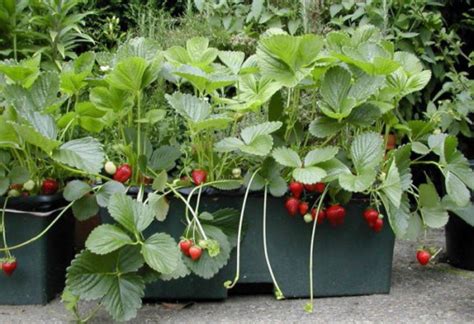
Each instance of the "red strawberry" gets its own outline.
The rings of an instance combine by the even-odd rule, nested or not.
[[[382,230],[383,226],[384,223],[382,218],[377,218],[375,222],[373,224],[373,230],[376,232],[380,232]]]
[[[372,227],[375,223],[379,217],[379,212],[372,208],[367,208],[363,213],[363,215],[368,224]]]
[[[46,179],[42,182],[41,193],[45,195],[51,195],[56,193],[59,188],[59,186],[58,182],[54,179],[48,178],[50,179]]]
[[[300,200],[294,197],[289,197],[286,202],[285,204],[285,208],[286,208],[289,214],[289,215],[294,216],[298,213],[299,209]]]
[[[321,209],[319,212],[317,219],[317,223],[320,224],[322,224],[326,218],[326,214],[325,210]],[[314,207],[311,211],[311,213],[314,221],[315,218],[316,220],[316,213],[317,209],[315,208]]]
[[[331,206],[327,208],[326,213],[327,218],[329,221],[333,226],[340,225],[344,223],[344,218],[346,214],[346,212],[345,208],[338,204]]]
[[[121,164],[117,169],[113,177],[114,180],[119,182],[124,183],[128,181],[131,178],[132,174],[132,169],[130,165],[128,164]]]
[[[318,183],[310,184],[305,184],[305,189],[310,192],[314,192],[323,193],[325,189],[326,185],[322,182],[316,182]]]
[[[428,264],[431,258],[431,254],[427,251],[425,250],[419,250],[416,255],[417,259],[420,264],[424,266],[424,265]]]
[[[192,260],[195,261],[199,260],[202,254],[202,250],[199,246],[195,246],[195,245],[189,248],[189,254]]]
[[[396,140],[397,140],[395,135],[393,134],[389,134],[387,138],[387,142],[386,147],[387,150],[391,150],[395,148],[396,146]]]
[[[293,196],[293,197],[298,198],[300,198],[304,190],[304,186],[303,184],[299,182],[294,181],[289,184],[289,189]]]
[[[206,182],[207,174],[207,172],[201,169],[195,169],[197,170],[193,170],[191,174],[193,182],[196,186],[201,185],[201,184]]]
[[[180,241],[179,246],[183,254],[190,257],[189,250],[193,244],[193,242],[194,241],[185,239]]]
[[[6,276],[11,276],[17,267],[17,261],[15,260],[12,261],[4,262],[1,267]]]
[[[309,208],[309,206],[307,202],[301,202],[298,206],[299,213],[303,216],[308,212]]]

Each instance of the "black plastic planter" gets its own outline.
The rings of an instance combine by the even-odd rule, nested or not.
[[[474,228],[463,220],[455,215],[451,215],[448,223],[445,228],[446,241],[447,261],[452,265],[456,267],[468,270],[474,270]],[[470,161],[471,166],[474,170],[474,161]]]
[[[374,233],[367,225],[362,215],[363,211],[367,206],[367,200],[353,200],[347,207],[347,214],[345,224],[336,228],[326,223],[318,227],[316,237],[314,267],[315,296],[340,296],[390,293],[391,275],[394,240],[393,233],[387,224],[380,233]],[[312,224],[305,223],[302,216],[290,217],[284,207],[284,198],[269,197],[267,215],[267,237],[268,251],[275,275],[286,298],[303,298],[309,296],[309,255]],[[262,226],[263,196],[259,194],[253,194],[249,197],[245,215],[247,230],[242,242],[241,269],[238,292],[245,290],[239,289],[248,285],[254,288],[259,285],[266,287],[272,283],[265,261],[263,249]],[[146,293],[148,299],[196,300],[201,299],[224,299],[228,294],[222,283],[233,279],[235,274],[235,249],[228,264],[216,276],[208,281],[194,276],[168,282],[158,282],[148,287]],[[173,200],[166,221],[162,223],[155,223],[149,230],[166,232],[178,239],[185,229],[182,220],[184,213],[184,205],[177,200]],[[201,210],[213,211],[223,208],[234,208],[241,210],[242,193],[223,192],[205,195],[201,199]],[[103,220],[112,221],[104,209]]]
[[[0,286],[2,292],[9,292],[0,294],[0,304],[16,305],[45,304],[57,296],[64,288],[65,270],[74,255],[73,244],[73,216],[67,212],[40,240],[11,252],[17,259],[18,267],[11,277],[7,277],[0,272]],[[22,212],[5,212],[5,219],[6,232],[8,245],[12,246],[28,240],[43,231],[60,212],[59,208],[66,206],[61,194],[52,196],[41,196],[9,199],[7,210],[14,210]],[[47,213],[55,211],[48,216],[33,215],[32,212]],[[1,206],[3,207],[4,200],[0,199]]]

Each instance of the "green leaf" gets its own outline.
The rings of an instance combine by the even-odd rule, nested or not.
[[[154,170],[162,170],[169,171],[175,167],[175,161],[181,157],[182,153],[178,147],[165,145],[160,147],[154,151],[150,159],[149,163],[149,167]]]
[[[108,209],[112,217],[125,228],[134,234],[138,231],[141,232],[149,226],[153,220],[155,215],[154,211],[151,207],[139,202],[124,194],[116,193],[111,196],[109,203]]]
[[[218,57],[230,70],[235,75],[239,74],[240,70],[245,59],[245,53],[238,51],[219,51]]]
[[[360,172],[364,169],[374,168],[378,166],[382,160],[384,154],[383,139],[379,134],[371,132],[367,132],[360,135],[356,136],[351,145],[351,154],[352,160],[357,171]]]
[[[0,177],[0,195],[4,195],[8,190],[10,185],[10,182],[8,178],[4,178]]]
[[[85,171],[91,174],[98,174],[102,169],[105,157],[101,143],[97,140],[91,137],[86,137],[84,138],[72,140],[61,145],[53,154],[54,159],[69,166]]]
[[[339,148],[338,147],[330,146],[326,146],[328,147],[314,149],[307,154],[304,161],[304,164],[306,167],[318,164],[322,162],[325,162],[334,158],[338,152]]]
[[[442,201],[443,207],[452,212],[463,220],[467,223],[472,226],[474,226],[474,204],[470,203],[465,206],[461,207],[456,204],[451,198],[450,196],[445,196]]]
[[[301,36],[291,36],[283,34],[276,34],[270,36],[261,38],[257,50],[257,58],[258,64],[263,74],[268,76],[288,87],[295,87],[297,84],[311,73],[313,67],[317,60],[317,56],[323,45],[322,39],[318,36],[310,34]]]
[[[133,242],[130,237],[123,230],[116,226],[108,224],[104,224],[97,227],[91,232],[85,244],[86,248],[92,252],[99,255],[104,255],[114,251],[126,245],[134,243]]]
[[[431,150],[424,144],[420,142],[413,142],[412,144],[412,148],[413,152],[418,153],[416,154],[424,155],[428,154]]]
[[[229,243],[233,249],[237,244],[237,239],[239,220],[239,211],[235,209],[231,208],[225,208],[214,212],[213,211],[212,218],[208,219],[201,219],[202,224],[212,225],[219,228],[224,234],[228,236]],[[246,225],[244,222],[244,227]]]
[[[75,180],[68,182],[64,190],[63,195],[66,200],[71,202],[77,200],[81,198],[85,195],[91,192],[92,190],[91,186],[85,182],[80,180]]]
[[[471,192],[467,188],[465,184],[454,174],[448,171],[447,171],[445,175],[445,184],[448,196],[460,207],[463,207],[469,204],[471,196]]]
[[[261,135],[257,137],[250,143],[251,144],[241,146],[240,149],[243,152],[249,154],[261,156],[265,156],[269,154],[273,146],[273,138],[269,135]]]
[[[402,196],[402,190],[400,176],[395,162],[394,160],[391,164],[386,177],[382,183],[380,188],[388,199],[390,200],[391,204],[399,209]]]
[[[107,83],[114,87],[118,89],[124,90],[136,93],[136,92],[140,91],[143,87],[144,78],[148,65],[145,59],[138,57],[131,57],[121,61],[114,69],[105,79]]]
[[[278,177],[275,177],[269,182],[268,187],[270,194],[275,197],[281,197],[285,195],[287,191],[287,184],[285,180],[280,176],[276,176]]]
[[[172,272],[168,274],[160,274],[158,278],[164,281],[168,281],[177,279],[185,277],[191,273],[191,272],[186,266],[183,260],[185,257],[183,254],[179,259],[178,264],[175,270]]]
[[[240,139],[232,137],[227,137],[216,143],[214,147],[217,152],[231,152],[239,149],[246,145],[245,144],[245,143],[240,140]]]
[[[310,167],[300,168],[296,168],[294,169],[292,174],[294,179],[305,184],[313,184],[321,181],[323,178],[327,176],[327,174],[325,170],[319,167],[311,166]]]
[[[421,213],[425,224],[430,227],[435,228],[440,228],[446,225],[448,220],[449,216],[444,208],[441,203],[440,198],[433,184],[429,183],[430,184],[421,184],[419,188],[419,204],[421,208]]]
[[[410,211],[410,204],[409,199],[407,193],[403,194],[399,208],[395,207],[385,195],[385,194],[381,192],[380,197],[386,210],[391,227],[397,237],[405,237],[410,229],[409,227],[410,219],[414,217],[420,218],[416,215],[411,216]]]
[[[12,184],[23,184],[29,180],[30,178],[30,174],[27,168],[20,166],[13,166],[8,175]]]
[[[282,123],[282,122],[277,121],[275,122],[265,122],[257,125],[244,128],[241,132],[241,136],[244,142],[249,145],[250,144],[261,135],[269,135],[275,132],[280,129],[283,124]]]
[[[296,152],[289,148],[283,147],[279,147],[275,149],[274,149],[272,153],[273,158],[279,163],[284,166],[289,167],[296,168],[300,168],[304,165],[303,164],[300,158]]]
[[[144,291],[145,285],[142,278],[138,275],[134,274],[126,274],[115,277],[110,289],[104,298],[103,301],[105,308],[115,321],[127,321],[135,317],[138,309],[140,309],[142,305],[142,299],[144,296]]]
[[[54,139],[48,138],[31,126],[13,123],[11,124],[14,128],[19,136],[28,143],[39,148],[48,154],[51,154],[53,150],[57,148],[57,147],[62,143]]]
[[[125,186],[121,183],[117,181],[111,180],[110,180],[100,187],[100,188],[96,193],[96,197],[97,203],[99,206],[104,208],[108,206],[110,198],[113,194],[118,193],[126,193],[127,190]]]
[[[99,206],[96,201],[95,195],[86,195],[79,199],[74,201],[72,208],[73,214],[77,220],[82,221],[86,220],[92,217],[97,215],[99,211]]]
[[[165,196],[156,194],[155,193],[151,193],[150,195],[149,193],[149,206],[154,210],[155,214],[155,218],[159,221],[164,221],[169,211],[169,204]]]
[[[344,127],[344,123],[340,123],[333,119],[326,117],[320,117],[311,122],[309,128],[309,132],[314,136],[320,138],[325,138],[334,135]]]
[[[344,117],[348,117],[355,103],[355,100],[351,106],[346,103],[351,85],[351,73],[342,67],[336,66],[329,69],[325,74],[321,84],[321,95],[325,103],[329,105],[335,113],[340,113]],[[345,110],[342,109],[344,106]]]
[[[204,120],[211,114],[211,107],[209,103],[199,98],[189,94],[184,94],[176,91],[173,95],[165,95],[166,98],[171,107],[172,107],[181,115],[187,119],[196,122]]]
[[[167,182],[168,182],[168,176],[166,171],[164,170],[163,170],[155,177],[152,185],[152,189],[159,192],[163,192],[165,190]]]
[[[155,233],[146,240],[142,246],[141,254],[142,253],[146,263],[153,269],[163,274],[170,274],[176,270],[181,255],[176,242],[172,237],[164,233]]]
[[[212,187],[216,188],[220,190],[227,191],[236,190],[242,187],[242,181],[240,180],[225,180],[225,182],[213,184]]]
[[[370,187],[375,181],[376,177],[376,172],[372,169],[368,168],[360,171],[358,175],[355,175],[351,173],[341,173],[338,178],[340,184],[342,188],[350,192],[360,192],[364,191]]]

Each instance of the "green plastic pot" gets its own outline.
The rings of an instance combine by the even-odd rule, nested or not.
[[[18,305],[45,304],[56,297],[64,289],[65,271],[74,254],[73,243],[74,230],[72,213],[66,212],[61,218],[44,236],[33,243],[10,252],[17,258],[18,266],[12,276],[8,277],[0,272],[0,287],[3,292],[9,292],[0,294],[0,304],[7,305]],[[53,196],[42,196],[14,198],[9,200],[5,217],[5,222],[8,246],[13,246],[28,240],[42,232],[60,212],[60,208],[66,206],[67,202],[63,200],[62,195],[58,194]],[[0,203],[3,208],[4,199],[0,198]],[[12,209],[16,212],[8,212]]]
[[[353,199],[346,207],[347,213],[344,225],[335,227],[325,223],[317,227],[313,269],[315,288],[314,293],[316,297],[380,294],[389,293],[391,284],[391,274],[394,243],[394,235],[386,220],[384,228],[380,233],[373,232],[368,226],[363,218],[362,213],[369,203],[363,199]],[[267,204],[267,242],[269,255],[276,278],[286,298],[307,298],[309,294],[309,255],[312,224],[306,224],[301,216],[290,217],[284,207],[284,198],[269,197]],[[240,287],[235,288],[240,292],[245,292],[245,287],[267,286],[272,283],[265,261],[263,249],[262,226],[263,194],[252,194],[248,200],[245,216],[247,230],[242,241]],[[234,279],[235,273],[235,249],[228,264],[212,279],[206,280],[192,276],[168,282],[157,282],[147,287],[146,298],[156,300],[178,300],[223,299],[227,297],[227,291],[223,285],[225,281]],[[149,228],[150,234],[157,231],[169,233],[178,240],[185,228],[183,222],[184,204],[177,200],[172,200],[170,210],[165,222],[161,223],[156,222]],[[223,208],[234,208],[240,210],[243,197],[241,192],[212,192],[201,197],[200,210],[214,211]],[[102,210],[102,219],[107,222],[112,221],[106,210]]]

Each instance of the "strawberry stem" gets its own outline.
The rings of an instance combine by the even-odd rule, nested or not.
[[[12,257],[8,248],[6,239],[6,235],[5,216],[5,212],[8,201],[8,197],[6,197],[5,200],[2,212],[1,222],[1,226],[0,228],[2,232],[3,241],[3,245],[6,250],[5,251],[6,256],[8,259],[12,258]]]
[[[325,196],[328,190],[329,186],[326,186],[325,190],[324,190],[319,199],[319,201],[316,212],[316,216],[313,222],[314,222],[312,232],[311,238],[310,253],[309,271],[310,279],[310,302],[306,305],[305,310],[310,313],[313,311],[314,290],[313,279],[313,262],[314,246],[316,230],[318,221],[319,213],[321,209],[324,199]]]
[[[278,300],[283,299],[285,298],[277,282],[273,272],[271,264],[269,258],[267,248],[266,229],[266,225],[267,203],[267,195],[268,185],[265,185],[264,190],[264,195],[263,216],[263,241],[265,258],[267,266],[274,284],[275,291],[275,295]]]
[[[250,190],[251,186],[256,175],[260,170],[261,169],[257,169],[252,175],[247,186],[247,187],[244,198],[240,216],[238,232],[237,241],[237,254],[236,259],[237,257],[236,268],[236,273],[235,277],[233,281],[225,281],[224,286],[228,289],[230,289],[234,287],[238,281],[240,276],[240,251],[241,239],[243,224],[243,219],[244,217],[247,200]]]

